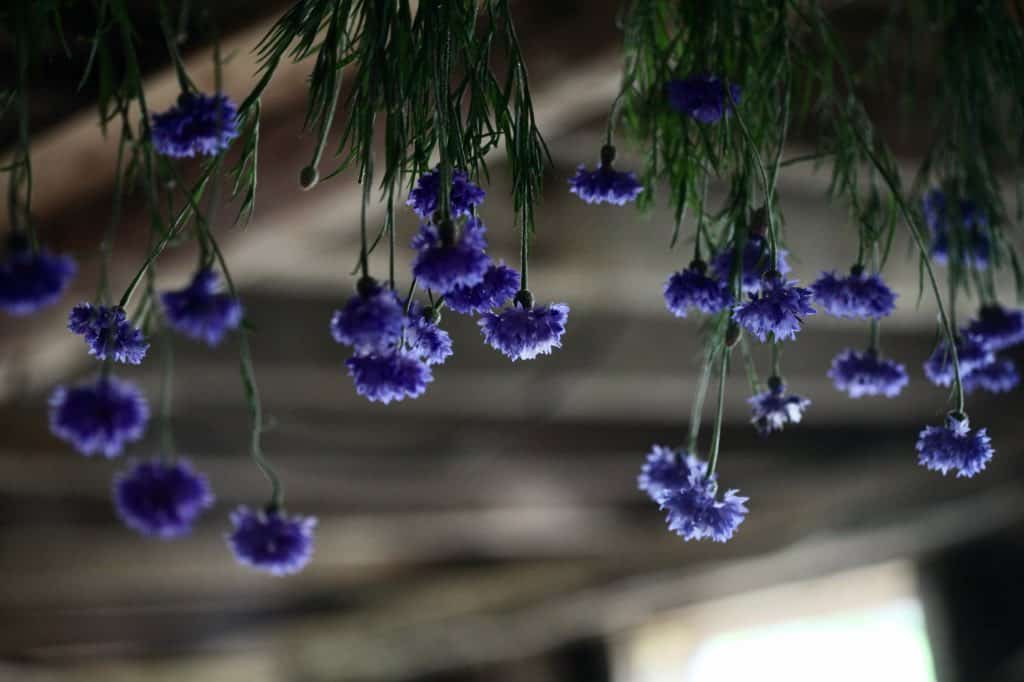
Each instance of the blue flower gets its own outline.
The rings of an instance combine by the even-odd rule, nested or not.
[[[827,376],[831,378],[836,389],[845,392],[852,398],[881,395],[889,398],[896,397],[908,383],[909,379],[904,366],[893,361],[881,358],[873,351],[859,352],[851,349],[847,349],[835,356]]]
[[[772,269],[769,262],[769,250],[767,241],[763,236],[751,235],[744,244],[742,254],[743,268],[741,285],[743,294],[755,294],[761,291],[763,276]],[[732,273],[735,260],[735,249],[731,244],[713,256],[711,262],[712,272],[717,279],[727,283],[732,281]],[[786,275],[790,270],[786,257],[788,256],[786,249],[777,249],[777,261],[775,269],[780,275]]]
[[[583,163],[578,166],[575,176],[569,180],[571,193],[575,194],[588,204],[597,204],[606,203],[621,206],[634,201],[643,189],[634,172],[621,172],[614,169],[611,163],[599,165],[594,171],[588,171]]]
[[[141,439],[149,418],[149,407],[144,397],[134,385],[111,378],[101,378],[94,384],[85,384],[70,388],[60,386],[56,388],[49,399],[50,413],[50,429],[53,434],[69,443],[79,452],[88,456],[99,452],[109,459],[121,454],[126,443]]]
[[[992,393],[1005,393],[1015,388],[1020,382],[1020,376],[1013,360],[1006,358],[996,358],[992,363],[979,367],[968,373],[963,378],[963,386],[965,391],[969,393],[979,389]]]
[[[450,193],[450,211],[452,216],[470,216],[474,208],[482,203],[486,195],[485,191],[469,180],[465,171],[455,169],[452,173],[452,185]],[[428,172],[419,178],[406,203],[422,218],[430,220],[438,209],[438,197],[440,186],[440,173],[439,168]]]
[[[923,214],[932,237],[930,252],[934,263],[947,264],[951,247],[955,246],[962,255],[964,262],[973,264],[976,269],[986,269],[990,257],[991,241],[988,232],[988,218],[972,200],[963,200],[958,203],[960,223],[951,231],[947,196],[941,189],[931,189],[923,197]]]
[[[674,450],[666,446],[654,445],[647,455],[638,478],[638,488],[646,493],[653,501],[658,502],[664,494],[683,488],[688,485],[691,473],[697,472],[702,477],[706,472],[706,464],[693,455],[683,450]]]
[[[704,313],[711,314],[719,312],[731,306],[733,302],[733,297],[726,282],[706,276],[706,264],[696,261],[687,268],[671,275],[664,285],[664,297],[667,309],[677,317],[685,318],[689,308],[693,307]]]
[[[979,341],[986,349],[994,351],[1002,350],[1024,342],[1024,309],[1008,310],[997,304],[981,307],[978,318],[970,322],[966,328],[967,332]]]
[[[971,431],[967,416],[951,414],[947,417],[945,426],[927,426],[920,432],[916,447],[919,454],[918,463],[930,470],[942,472],[943,476],[950,471],[955,469],[957,477],[971,477],[984,470],[994,453],[986,428]]]
[[[351,297],[343,308],[334,312],[330,325],[332,336],[336,342],[350,346],[358,353],[385,352],[395,348],[400,341],[405,323],[405,314],[397,295],[390,289],[381,287],[371,280],[361,280],[358,294]]]
[[[438,326],[434,319],[434,312],[429,309],[422,309],[418,305],[414,305],[408,314],[404,335],[405,342],[410,352],[419,357],[428,365],[440,364],[453,354],[452,341],[449,334]]]
[[[202,268],[195,273],[189,285],[182,289],[164,292],[159,296],[169,325],[176,330],[193,339],[205,341],[210,347],[219,344],[227,332],[240,324],[243,314],[242,306],[237,299],[222,291],[217,273],[209,268]]]
[[[961,377],[965,377],[975,370],[995,362],[994,354],[989,350],[974,336],[964,333],[957,339],[956,348]],[[954,382],[954,369],[951,355],[948,351],[948,343],[942,339],[923,366],[925,375],[932,383],[938,386],[948,387]]]
[[[802,316],[816,314],[810,303],[812,295],[810,290],[797,286],[797,282],[784,280],[781,276],[773,274],[764,278],[760,293],[752,295],[749,301],[737,304],[733,308],[733,316],[736,321],[763,342],[767,341],[770,333],[778,341],[795,338],[802,325]]]
[[[539,354],[550,354],[552,349],[561,347],[561,338],[565,330],[570,307],[564,304],[551,304],[546,306],[530,307],[513,306],[497,313],[491,312],[484,314],[478,322],[483,334],[485,342],[514,361],[522,359],[527,360],[536,358]]]
[[[389,352],[374,353],[355,356],[346,361],[346,365],[354,381],[358,393],[373,402],[388,404],[393,400],[400,401],[406,398],[417,398],[425,392],[427,384],[433,380],[431,368],[413,353],[401,350],[394,350]]]
[[[288,516],[276,510],[254,511],[241,505],[229,515],[234,528],[227,538],[229,546],[239,563],[278,576],[283,576],[297,573],[305,567],[312,557],[314,541],[314,530],[318,520],[314,517]]]
[[[19,316],[31,314],[56,302],[77,272],[76,262],[68,256],[53,255],[43,248],[33,252],[24,237],[17,235],[10,239],[7,260],[0,263],[0,309],[9,314]]]
[[[518,271],[501,263],[497,265],[492,263],[485,273],[481,282],[472,286],[456,286],[444,295],[444,300],[448,308],[458,313],[473,314],[485,312],[505,305],[520,288],[520,276]]]
[[[195,472],[187,462],[181,461],[170,463],[155,460],[138,464],[129,472],[122,472],[114,477],[114,503],[119,516],[125,524],[145,535],[168,539],[182,536],[190,532],[195,521],[202,512],[213,505],[214,497],[206,477]]]
[[[769,389],[747,399],[751,407],[752,416],[750,421],[761,435],[767,435],[774,431],[781,431],[786,424],[796,424],[800,422],[804,412],[811,403],[809,399],[794,394],[786,395],[784,383],[776,377],[772,377],[769,381]]]
[[[445,295],[457,286],[473,286],[481,282],[491,263],[486,251],[485,225],[477,219],[472,217],[466,220],[459,235],[445,235],[439,227],[429,223],[421,225],[418,235],[413,239],[412,246],[418,253],[413,264],[413,273],[421,285]],[[446,229],[454,229],[450,222]]]
[[[227,149],[231,141],[238,136],[236,105],[223,94],[207,95],[199,93],[184,93],[178,97],[177,104],[165,112],[156,114],[152,118],[152,141],[155,148],[161,154],[174,158],[193,157],[197,154],[213,156]]]
[[[69,315],[68,328],[71,332],[83,336],[89,348],[89,354],[100,360],[105,360],[109,354],[113,361],[137,365],[141,363],[145,356],[149,346],[140,330],[132,326],[124,310],[119,307],[94,306],[88,303],[80,303],[73,308]]]
[[[690,463],[691,468],[686,485],[662,492],[657,500],[661,509],[667,512],[668,528],[688,541],[709,538],[717,542],[729,541],[749,512],[745,505],[749,498],[738,496],[735,489],[726,490],[721,500],[716,499],[717,491],[716,476],[706,477],[707,464],[695,457]]]
[[[837,277],[834,272],[825,273],[811,285],[816,301],[831,315],[842,318],[879,319],[890,315],[895,308],[896,295],[877,274],[867,275],[856,270],[846,277]]]
[[[698,74],[687,78],[669,81],[667,88],[669,103],[672,108],[704,124],[710,124],[718,121],[732,108],[734,100],[738,105],[742,92],[741,86],[734,84],[726,85],[718,76],[707,74]]]

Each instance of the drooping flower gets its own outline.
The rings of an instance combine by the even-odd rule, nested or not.
[[[999,351],[1019,344],[1024,342],[1024,310],[1017,309],[1008,310],[997,304],[984,306],[980,309],[978,318],[971,321],[966,328],[967,332],[975,338],[988,350]]]
[[[736,84],[726,84],[719,76],[708,74],[697,74],[689,77],[670,81],[667,86],[669,104],[673,109],[705,124],[717,123],[733,106],[733,101],[739,104],[742,93],[741,87]]]
[[[72,257],[52,254],[44,249],[33,251],[23,235],[14,235],[9,241],[6,261],[0,262],[0,309],[9,314],[18,316],[29,315],[56,302],[64,292],[77,271],[77,266]]]
[[[425,392],[427,384],[434,380],[430,366],[411,352],[404,350],[393,351],[354,356],[346,361],[346,365],[355,383],[357,393],[371,401],[388,404],[392,401],[400,401],[406,398],[417,398]]]
[[[751,295],[750,300],[733,306],[733,316],[736,321],[763,342],[767,341],[770,333],[778,341],[795,338],[802,325],[802,316],[815,314],[815,310],[810,304],[812,294],[810,290],[797,286],[797,281],[787,281],[777,274],[771,274],[763,279],[760,293]]]
[[[849,276],[839,277],[833,272],[822,273],[821,277],[810,286],[818,303],[831,315],[841,318],[880,319],[891,314],[895,308],[895,300],[897,296],[884,282],[878,274],[867,275],[855,267]]]
[[[312,557],[314,542],[314,530],[318,520],[314,517],[290,516],[276,510],[254,511],[241,505],[229,515],[234,528],[227,537],[228,545],[240,564],[278,576],[283,576],[297,573],[305,567]]]
[[[472,286],[456,286],[445,294],[444,299],[447,307],[457,313],[474,314],[486,312],[504,305],[513,297],[520,287],[520,276],[518,271],[501,263],[496,265],[492,263],[488,268],[481,282]]]
[[[123,309],[119,307],[95,306],[89,303],[80,303],[73,308],[69,315],[68,328],[71,332],[83,336],[89,348],[89,354],[100,360],[105,360],[109,354],[113,361],[137,365],[142,362],[149,347],[148,343],[140,330],[132,326]]]
[[[227,149],[238,134],[236,105],[224,94],[207,95],[200,93],[184,93],[178,97],[177,104],[165,112],[156,114],[152,118],[152,143],[159,153],[174,158],[193,157],[197,155],[213,156]]]
[[[421,285],[445,295],[457,286],[473,286],[481,282],[491,263],[485,251],[487,245],[485,235],[486,228],[480,220],[470,216],[465,222],[459,234],[444,234],[446,230],[454,231],[454,227],[450,222],[445,226],[436,226],[430,223],[423,224],[411,245],[418,253],[413,264],[413,273]]]
[[[395,348],[401,338],[405,320],[405,314],[397,295],[393,290],[382,287],[372,280],[361,280],[356,294],[349,299],[343,308],[334,312],[330,325],[332,336],[336,342],[350,346],[358,353],[385,352]]]
[[[767,390],[748,398],[748,402],[751,406],[752,417],[750,421],[761,435],[767,435],[775,431],[781,431],[786,424],[796,424],[800,422],[804,412],[812,402],[808,399],[798,395],[785,393],[785,384],[775,376],[769,380],[769,386]]]
[[[982,367],[993,363],[995,359],[993,353],[989,350],[975,337],[967,333],[961,333],[956,342],[956,349],[961,377],[965,377],[972,372]],[[955,373],[952,361],[952,356],[948,349],[948,343],[942,339],[922,367],[926,376],[934,385],[946,387],[952,385]]]
[[[988,267],[991,251],[991,239],[989,235],[989,223],[987,215],[975,202],[969,199],[960,201],[960,216],[964,230],[963,247],[966,252],[966,258],[973,264],[976,269],[982,270]]]
[[[188,534],[199,515],[214,504],[214,497],[206,477],[194,471],[188,463],[181,460],[171,463],[155,460],[140,463],[130,471],[119,473],[114,480],[114,502],[118,515],[126,525],[145,535],[168,539]]]
[[[971,477],[984,470],[994,453],[986,428],[971,431],[967,417],[950,413],[947,417],[945,426],[927,426],[920,432],[916,447],[919,454],[918,463],[931,470],[940,472],[944,475],[953,469],[958,477]]]
[[[454,170],[452,174],[452,184],[450,194],[450,212],[453,217],[471,215],[474,208],[482,203],[487,192],[469,180],[466,171]],[[436,169],[426,173],[419,178],[406,203],[422,218],[429,220],[438,210],[438,196],[440,188],[440,170]]]
[[[189,285],[181,289],[160,293],[160,299],[169,325],[176,330],[193,339],[205,341],[210,347],[219,344],[229,330],[236,329],[242,320],[243,312],[240,301],[222,290],[217,273],[209,268],[202,268],[195,273]]]
[[[644,189],[633,172],[621,172],[614,169],[613,164],[616,152],[615,147],[611,145],[605,145],[601,151],[600,163],[594,171],[588,171],[584,164],[580,164],[574,177],[569,179],[570,192],[575,194],[588,204],[596,204],[607,203],[621,206],[633,201]]]
[[[664,297],[667,309],[677,317],[685,318],[689,308],[695,308],[706,314],[713,314],[728,308],[734,301],[727,283],[707,276],[705,263],[696,261],[688,267],[671,275],[664,285]]]
[[[772,269],[769,260],[768,241],[763,237],[751,234],[743,245],[742,256],[743,271],[741,277],[742,293],[755,294],[761,291],[763,276]],[[735,248],[730,245],[714,255],[711,261],[713,276],[724,282],[730,282],[736,257]],[[775,269],[781,275],[786,275],[790,270],[787,260],[788,251],[780,248],[777,252],[777,261]]]
[[[960,223],[954,225],[950,219],[947,196],[941,189],[931,189],[923,198],[923,213],[932,238],[930,248],[930,253],[933,261],[940,264],[948,263],[950,249],[954,239],[963,256],[965,262],[973,264],[977,269],[983,269],[987,267],[990,255],[991,241],[988,232],[988,218],[973,201],[966,199],[958,203]]]
[[[963,388],[969,393],[979,389],[992,393],[1005,393],[1015,388],[1020,382],[1020,376],[1014,361],[1008,358],[996,358],[992,363],[979,367],[968,373],[963,378]]]
[[[50,429],[53,434],[69,443],[79,452],[87,456],[99,453],[110,459],[121,454],[126,443],[140,439],[144,433],[149,417],[148,405],[142,393],[132,384],[108,377],[100,379],[92,384],[84,384],[70,388],[62,386],[56,388],[49,399],[50,413]]]
[[[533,359],[542,354],[550,354],[553,349],[561,347],[561,338],[565,331],[569,310],[566,304],[550,304],[542,306],[532,307],[515,305],[497,313],[491,312],[486,313],[478,320],[485,342],[514,361]]]
[[[408,315],[404,335],[406,345],[412,354],[418,356],[428,365],[440,364],[453,354],[451,337],[446,331],[440,328],[434,318],[434,313],[428,309],[423,309],[415,304]]]
[[[638,488],[649,496],[653,501],[658,502],[663,494],[688,486],[691,472],[697,472],[701,476],[706,475],[706,464],[694,455],[681,449],[677,450],[661,445],[654,445],[647,455],[638,478]]]
[[[686,485],[661,492],[658,501],[661,509],[667,512],[668,529],[688,541],[709,538],[716,542],[728,542],[745,519],[748,510],[745,504],[749,498],[738,496],[738,490],[732,489],[725,491],[721,500],[717,500],[717,484],[716,475],[706,477],[707,465],[701,460],[694,457]]]
[[[836,389],[845,392],[852,398],[881,395],[889,398],[897,397],[910,380],[904,366],[891,360],[880,358],[876,352],[872,351],[859,352],[851,349],[845,349],[834,358],[827,376],[831,378]]]

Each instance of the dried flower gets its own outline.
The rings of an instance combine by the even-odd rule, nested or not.
[[[152,143],[159,153],[174,158],[193,157],[197,155],[213,156],[227,149],[233,139],[238,136],[237,107],[229,98],[219,93],[211,96],[199,93],[184,93],[178,97],[177,104],[165,112],[156,114],[152,118]]]

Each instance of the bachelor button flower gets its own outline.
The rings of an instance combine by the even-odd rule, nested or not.
[[[109,353],[113,361],[137,365],[141,363],[149,347],[141,331],[131,325],[124,310],[119,307],[94,306],[88,303],[80,303],[73,308],[69,315],[68,329],[74,333],[83,336],[89,348],[89,354],[100,360],[105,360]]]
[[[809,399],[793,394],[785,395],[785,384],[778,377],[771,377],[769,381],[769,389],[748,399],[752,413],[751,421],[760,435],[767,435],[774,431],[781,431],[786,424],[795,424],[800,422],[804,412],[811,403]]]
[[[919,464],[931,470],[945,474],[955,469],[957,477],[972,477],[984,469],[994,454],[990,439],[985,428],[971,432],[967,416],[952,413],[946,417],[946,426],[926,426],[920,433],[916,446]]]
[[[199,515],[214,504],[214,497],[206,477],[195,472],[187,462],[164,463],[158,460],[138,464],[131,472],[122,472],[114,477],[114,500],[118,515],[125,524],[145,535],[168,539],[188,534]]]
[[[569,309],[566,304],[552,304],[538,307],[515,305],[497,313],[491,312],[485,313],[478,322],[483,334],[485,342],[514,361],[534,359],[541,354],[550,354],[553,348],[561,347],[560,340],[565,330]]]
[[[412,352],[399,350],[355,356],[345,362],[355,383],[358,394],[373,402],[389,403],[393,400],[400,401],[407,397],[416,398],[425,392],[427,383],[433,381],[432,369]]]
[[[988,232],[988,218],[972,200],[963,200],[958,203],[960,222],[955,234],[959,247],[964,253],[964,262],[972,263],[977,270],[986,268],[990,259],[991,242]],[[952,236],[947,196],[940,189],[931,189],[923,198],[923,213],[932,237],[930,252],[935,263],[944,264],[948,262]]]
[[[994,362],[975,369],[963,377],[963,386],[965,391],[970,392],[980,389],[992,393],[1005,393],[1015,388],[1020,382],[1020,376],[1013,360],[1005,358],[996,358]]]
[[[469,216],[474,208],[483,202],[486,195],[485,191],[470,181],[465,171],[456,170],[452,172],[452,185],[450,193],[450,211],[452,216]],[[412,190],[406,203],[422,218],[430,220],[438,209],[438,195],[440,187],[440,170],[436,169],[426,173],[417,180],[416,187]]]
[[[152,143],[159,153],[174,158],[193,157],[197,154],[213,156],[227,149],[231,141],[238,136],[236,106],[229,98],[221,94],[209,96],[199,93],[184,93],[178,97],[177,104],[165,112],[154,115],[152,123]]]
[[[991,246],[988,218],[973,200],[962,200],[960,204],[960,215],[964,230],[963,234],[964,248],[968,251],[967,258],[979,270],[985,269],[989,265]]]
[[[70,388],[60,386],[55,389],[49,400],[50,412],[50,429],[53,434],[69,443],[79,452],[88,456],[99,452],[109,459],[120,455],[126,443],[138,440],[143,435],[149,416],[148,404],[142,394],[134,385],[111,378],[101,378],[94,384],[85,384]]]
[[[774,273],[764,278],[760,294],[752,294],[749,301],[737,304],[733,308],[733,316],[736,321],[763,342],[767,341],[770,333],[776,341],[795,338],[797,333],[801,328],[802,316],[815,314],[815,310],[810,306],[811,290],[796,286],[797,282],[784,280],[780,275]]]
[[[501,263],[496,265],[492,263],[485,273],[481,282],[472,286],[456,286],[445,294],[444,299],[446,306],[455,312],[466,314],[479,314],[503,306],[513,297],[520,287],[520,276],[518,271]]]
[[[683,450],[674,450],[666,446],[654,445],[647,455],[638,478],[638,488],[646,493],[653,501],[658,502],[662,495],[682,488],[688,485],[691,472],[696,472],[703,476],[706,472],[706,464],[693,455]]]
[[[460,233],[456,238],[454,225],[449,221],[437,226],[429,223],[421,225],[419,233],[412,242],[412,247],[418,252],[413,264],[413,273],[421,285],[444,294],[458,286],[473,286],[481,282],[491,263],[486,253],[485,226],[478,219],[471,217],[465,221]]]
[[[331,333],[336,342],[350,346],[358,353],[385,352],[396,347],[401,338],[405,317],[401,303],[393,290],[381,287],[370,278],[360,280],[357,294],[351,297],[342,309],[335,311],[330,324]]]
[[[889,398],[896,397],[908,383],[909,379],[904,366],[893,361],[880,358],[876,352],[870,350],[863,352],[847,349],[835,356],[827,376],[831,378],[836,389],[845,392],[852,398],[881,395]]]
[[[1024,310],[1008,310],[996,304],[982,307],[977,318],[968,324],[966,331],[978,340],[987,349],[996,351],[1011,347],[1024,342]]]
[[[182,289],[160,293],[160,299],[169,325],[190,338],[204,341],[211,346],[217,345],[229,330],[236,328],[241,321],[243,313],[239,300],[221,290],[218,275],[211,268],[202,268],[195,273],[189,285]]]
[[[965,332],[957,339],[956,347],[961,378],[978,369],[995,361],[993,353],[982,345],[977,338]],[[951,355],[948,351],[948,343],[943,339],[937,346],[931,355],[923,365],[925,375],[932,383],[938,386],[949,387],[954,381],[954,370]]]
[[[755,294],[760,292],[763,281],[763,275],[772,269],[769,263],[769,250],[767,240],[761,236],[750,235],[744,245],[742,257],[743,263],[743,269],[741,285],[743,293]],[[732,245],[714,255],[711,261],[711,268],[716,278],[724,282],[730,282],[735,258],[735,250]],[[775,270],[785,276],[790,270],[786,259],[787,251],[783,249],[777,249],[777,262]]]
[[[644,190],[633,172],[622,172],[614,170],[615,147],[606,144],[601,151],[601,160],[597,170],[588,171],[583,163],[578,168],[575,176],[569,180],[571,193],[575,194],[588,204],[596,204],[607,203],[621,206],[635,199]]]
[[[234,528],[227,538],[229,546],[239,563],[278,576],[293,574],[302,570],[312,557],[314,540],[313,534],[317,521],[316,517],[288,516],[275,510],[253,511],[241,505],[229,515]]]
[[[749,498],[738,496],[735,489],[727,490],[720,501],[716,499],[717,483],[715,476],[705,477],[706,465],[701,460],[694,458],[697,466],[692,468],[686,485],[660,494],[658,502],[661,509],[667,512],[668,529],[688,541],[709,538],[716,542],[727,542],[744,520],[748,511],[745,504]]]
[[[43,249],[33,251],[22,234],[10,237],[6,261],[0,262],[0,310],[12,315],[28,315],[54,303],[58,300],[77,271],[75,261],[67,256],[54,255]]]
[[[448,333],[439,327],[434,320],[434,313],[429,309],[423,309],[414,304],[407,319],[404,335],[406,345],[412,354],[418,356],[428,365],[440,364],[453,354],[452,341]]]
[[[685,318],[689,308],[693,307],[707,314],[717,313],[729,307],[734,302],[728,285],[722,281],[706,276],[706,264],[700,261],[694,261],[689,267],[671,275],[664,285],[664,297],[667,309],[677,317]]]
[[[818,303],[831,315],[842,318],[880,319],[891,314],[895,307],[896,295],[877,274],[867,275],[860,269],[855,267],[847,277],[837,277],[834,272],[825,273],[810,286]]]
[[[702,123],[708,124],[717,122],[732,108],[734,100],[738,105],[742,92],[741,86],[734,84],[726,85],[717,75],[701,74],[670,81],[667,87],[669,103],[672,108]]]

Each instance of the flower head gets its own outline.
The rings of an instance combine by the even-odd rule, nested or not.
[[[154,460],[140,463],[130,471],[116,475],[114,481],[114,500],[117,513],[125,524],[145,535],[167,539],[181,536],[189,533],[194,522],[203,511],[213,505],[214,497],[206,477],[194,471],[187,462],[180,461],[169,463]]]
[[[824,273],[810,287],[814,293],[816,301],[831,315],[842,318],[879,319],[890,315],[895,308],[896,295],[877,274],[867,275],[862,272],[855,272],[845,277],[839,277],[833,272]]]
[[[724,542],[730,539],[746,517],[748,510],[745,505],[748,498],[739,496],[737,489],[726,490],[721,500],[717,499],[717,485],[716,476],[706,476],[707,464],[694,456],[689,462],[690,468],[689,476],[684,486],[666,490],[658,495],[658,502],[662,510],[666,511],[668,528],[688,541],[709,538],[716,542]]]
[[[944,264],[948,262],[950,249],[956,247],[966,263],[972,263],[977,270],[986,268],[990,257],[991,241],[988,232],[988,218],[976,203],[968,199],[963,200],[958,203],[960,221],[955,226],[951,223],[946,193],[939,189],[931,189],[925,195],[922,203],[924,217],[932,237],[930,253],[935,263]]]
[[[594,171],[588,171],[583,163],[579,165],[575,175],[569,180],[571,193],[575,194],[588,204],[596,204],[607,203],[621,206],[634,201],[643,189],[634,172],[623,172],[615,170],[611,163],[599,165]]]
[[[143,436],[149,417],[148,403],[135,385],[112,378],[102,378],[93,384],[85,384],[70,388],[60,386],[56,388],[49,399],[50,413],[50,429],[53,434],[70,443],[77,451],[88,456],[99,452],[109,459],[120,455],[126,443],[135,441]]]
[[[919,454],[919,464],[931,470],[940,472],[944,475],[953,469],[958,477],[972,477],[984,469],[994,454],[990,439],[985,428],[971,432],[967,416],[951,414],[947,417],[945,426],[927,426],[920,432],[916,447]]]
[[[137,365],[142,362],[149,347],[148,343],[140,330],[132,326],[123,309],[119,307],[95,306],[88,303],[80,303],[73,308],[69,315],[68,329],[74,333],[83,336],[89,348],[89,354],[100,360],[105,360],[109,354],[113,361]]]
[[[225,150],[238,135],[237,106],[226,96],[221,94],[207,95],[199,93],[184,93],[178,97],[177,104],[165,112],[153,115],[152,136],[153,145],[159,153],[174,158],[193,157],[197,154],[208,156],[213,156]]]
[[[452,184],[450,194],[450,211],[452,216],[469,216],[474,208],[482,203],[486,195],[484,190],[469,180],[466,172],[461,170],[453,170],[452,175]],[[438,196],[440,188],[440,170],[436,169],[426,173],[419,178],[406,203],[422,218],[430,220],[438,208]]]
[[[726,282],[706,276],[706,267],[702,262],[696,261],[687,268],[671,275],[664,285],[664,297],[667,309],[677,317],[685,318],[689,308],[695,308],[706,314],[713,314],[732,306],[733,298]]]
[[[967,333],[962,333],[956,341],[956,349],[961,377],[965,377],[977,369],[993,363],[995,359],[992,351],[988,350],[977,338]],[[948,343],[943,339],[923,365],[925,375],[935,385],[947,387],[953,383],[955,373],[952,361],[952,356],[948,349]]]
[[[19,316],[31,314],[56,302],[64,292],[77,270],[76,262],[68,256],[54,255],[43,249],[33,251],[24,237],[18,235],[10,239],[7,259],[0,263],[0,309],[9,314]]]
[[[502,262],[496,265],[492,263],[485,273],[481,282],[472,286],[456,286],[445,294],[445,302],[448,308],[456,312],[466,314],[474,314],[486,312],[504,305],[513,297],[520,287],[520,273]]]
[[[449,334],[444,330],[440,328],[434,318],[434,313],[429,309],[423,309],[416,304],[411,309],[407,319],[404,335],[406,345],[412,354],[418,356],[428,365],[440,364],[453,354],[452,341]]]
[[[669,103],[672,108],[704,124],[715,123],[731,110],[734,100],[738,105],[742,92],[741,86],[734,84],[727,85],[718,76],[707,74],[697,74],[687,78],[669,81],[667,88]]]
[[[969,393],[979,389],[992,393],[1005,393],[1015,388],[1020,382],[1020,376],[1015,363],[1012,359],[1004,358],[996,358],[992,363],[979,367],[968,373],[963,378],[963,388]]]
[[[317,521],[316,517],[288,516],[276,510],[254,511],[241,505],[229,515],[234,528],[227,538],[229,546],[239,563],[278,576],[290,575],[301,571],[312,558],[314,539],[313,534]]]
[[[687,486],[692,472],[696,472],[701,476],[705,476],[707,465],[694,455],[682,450],[674,450],[666,446],[654,445],[647,455],[638,478],[638,488],[648,494],[651,499],[658,502],[662,495]]]
[[[769,333],[778,341],[795,338],[797,333],[801,328],[803,316],[815,314],[815,310],[810,305],[812,294],[810,290],[797,286],[795,281],[785,281],[778,273],[764,277],[760,293],[751,295],[749,301],[733,305],[733,316],[736,321],[763,342],[767,341]]]
[[[389,404],[392,400],[400,401],[406,398],[417,398],[425,392],[427,384],[433,380],[431,367],[411,352],[403,350],[392,351],[357,355],[346,361],[346,365],[356,385],[357,393],[374,402]]]
[[[908,383],[909,379],[904,366],[893,361],[881,358],[873,351],[859,352],[851,349],[847,349],[835,356],[827,376],[831,378],[836,389],[845,392],[852,398],[881,395],[889,398],[896,397]]]
[[[336,342],[350,346],[358,353],[383,352],[388,351],[396,347],[401,338],[406,319],[403,308],[396,293],[390,289],[382,287],[372,280],[360,280],[357,294],[351,297],[342,309],[335,311],[330,324],[331,334]]]
[[[809,399],[793,394],[786,395],[784,383],[775,376],[769,380],[769,389],[748,399],[752,414],[751,421],[760,435],[766,435],[774,431],[781,431],[786,424],[795,424],[800,422],[804,412],[811,403]]]
[[[1018,309],[1008,310],[997,304],[981,307],[978,318],[971,321],[965,330],[975,338],[988,350],[997,351],[1017,345],[1024,342],[1024,310]]]
[[[751,235],[744,244],[742,252],[742,266],[741,285],[743,293],[755,294],[761,291],[764,275],[772,269],[769,260],[769,250],[767,240],[762,236]],[[711,264],[712,272],[716,278],[724,282],[730,282],[735,261],[735,248],[731,245],[712,256]],[[785,276],[790,270],[786,257],[788,256],[786,249],[778,249],[775,271]]]
[[[539,354],[550,354],[553,349],[561,347],[561,338],[564,333],[570,307],[564,304],[550,304],[545,306],[531,307],[517,305],[496,313],[492,312],[485,313],[478,322],[483,334],[485,342],[514,361],[522,359],[527,360],[536,358]]]
[[[445,229],[455,230],[450,222],[446,228],[428,223],[421,225],[419,233],[412,242],[412,246],[418,253],[413,264],[413,273],[421,285],[445,295],[457,286],[473,286],[481,282],[491,263],[485,252],[487,244],[484,235],[486,228],[480,220],[470,217],[465,222],[458,236],[443,234]]]
[[[190,338],[204,341],[211,346],[217,345],[229,330],[237,328],[243,316],[242,306],[239,300],[222,291],[217,273],[209,268],[202,268],[195,273],[189,285],[182,289],[164,292],[159,296],[167,319],[170,326]]]

